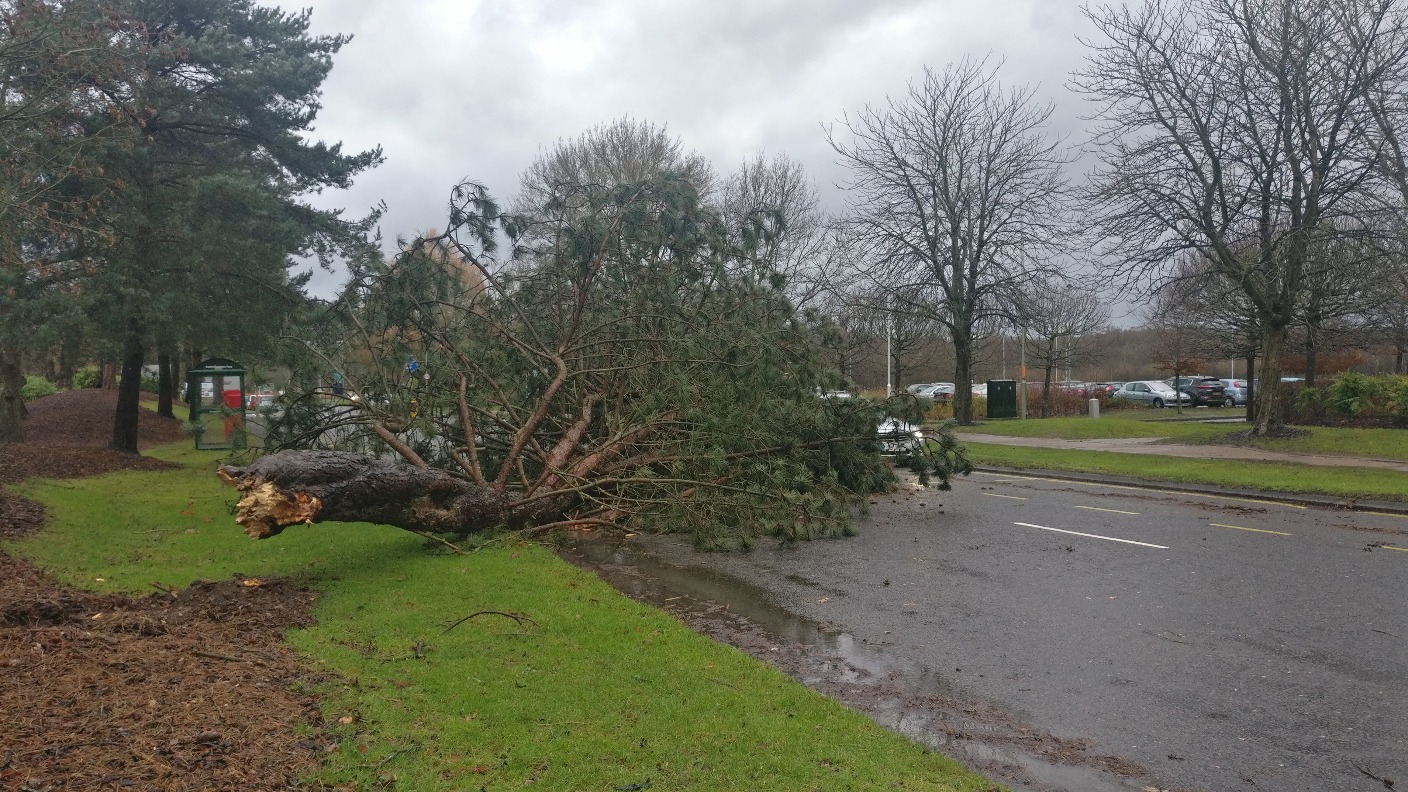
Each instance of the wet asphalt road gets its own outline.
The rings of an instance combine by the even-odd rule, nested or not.
[[[1094,751],[1135,762],[1149,775],[1121,782],[1121,788],[1173,790],[1308,790],[1338,792],[1408,787],[1408,518],[979,473],[947,493],[910,487],[876,500],[855,538],[725,555],[701,555],[669,537],[645,539],[651,550],[681,564],[707,567],[762,587],[775,604],[891,652],[906,665],[926,669],[946,686],[1007,709],[1027,722],[1060,737],[1091,740]]]

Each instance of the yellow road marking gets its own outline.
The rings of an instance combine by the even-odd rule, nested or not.
[[[1377,516],[1392,517],[1402,519],[1408,519],[1408,515],[1373,511],[1361,511],[1360,514]]]
[[[1022,500],[1026,500],[1025,497],[1012,496],[989,493],[985,492],[981,494],[991,497],[994,497],[1007,499]]]
[[[1214,523],[1210,523],[1211,526],[1254,532],[1278,535],[1283,536],[1292,536],[1292,534],[1284,532],[1262,529]]]
[[[1399,547],[1390,545],[1380,545],[1381,549],[1386,549],[1398,551],[1408,552],[1408,548]]]
[[[1113,509],[1075,505],[1074,508],[1107,512],[1138,516],[1141,513]]]

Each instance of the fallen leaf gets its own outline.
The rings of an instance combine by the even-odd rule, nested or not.
[[[816,600],[817,603],[825,603],[829,601],[829,597],[823,597]]]
[[[250,578],[242,581],[241,585],[245,587],[258,587],[263,585],[262,579],[256,578]]]
[[[350,716],[344,716],[339,718],[338,722],[343,725],[348,725],[354,723],[354,718]]]

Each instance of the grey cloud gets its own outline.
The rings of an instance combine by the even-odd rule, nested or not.
[[[833,184],[842,178],[821,129],[846,112],[900,93],[925,64],[940,67],[967,54],[1005,56],[1004,79],[1013,83],[1040,83],[1040,93],[1059,103],[1053,127],[1074,136],[1081,129],[1079,101],[1065,92],[1064,82],[1082,58],[1075,36],[1086,28],[1075,0],[941,0],[714,2],[708,0],[532,3],[501,0],[426,2],[383,0],[312,0],[314,31],[355,35],[337,58],[326,88],[316,136],[355,149],[384,145],[388,162],[345,194],[320,196],[319,201],[358,212],[384,198],[390,207],[382,229],[387,240],[442,223],[449,188],[462,177],[476,178],[504,200],[516,193],[518,177],[542,148],[597,124],[627,115],[664,125],[726,173],[754,152],[783,152],[805,164],[833,210],[842,204]]]

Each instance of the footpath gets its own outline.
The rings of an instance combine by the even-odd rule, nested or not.
[[[958,431],[954,436],[961,442],[1039,448],[1092,451],[1238,461],[1265,461],[1328,467],[1376,468],[1408,473],[1408,462],[1367,457],[1283,452],[1234,446],[1173,444],[1161,442],[1159,438],[1134,438],[1079,440],[1018,437]],[[1284,502],[1335,508],[1345,508],[1408,515],[1408,503],[1381,501],[1349,500],[1339,497],[1267,492],[1242,488],[1154,481],[1125,477],[1042,469],[1016,471],[1006,468],[980,467],[991,472],[1016,472],[1075,481],[1096,482],[1172,491],[1259,497]]]

